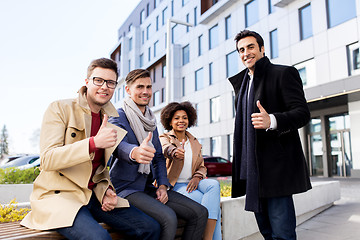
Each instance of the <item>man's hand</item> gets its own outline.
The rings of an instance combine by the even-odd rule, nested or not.
[[[96,148],[103,149],[107,148],[112,147],[116,144],[117,138],[117,133],[115,129],[109,128],[106,127],[108,119],[108,117],[105,113],[104,116],[102,123],[98,132],[94,138],[94,141]]]
[[[166,204],[168,200],[167,187],[164,185],[160,185],[156,192],[157,198],[155,198],[161,202],[161,203]]]
[[[149,132],[148,136],[145,138],[139,147],[135,147],[132,152],[131,154],[131,158],[135,160],[136,160],[136,162],[143,164],[150,164],[153,158],[156,151],[155,148],[152,147],[148,145],[149,141],[151,141],[152,136],[152,132]]]
[[[259,99],[257,102],[257,107],[259,108],[260,112],[261,113],[253,113],[251,116],[252,123],[255,129],[268,129],[270,126],[271,120],[269,115],[260,103]]]
[[[187,186],[186,191],[190,192],[189,193],[197,189],[198,185],[200,181],[200,178],[196,177],[193,177],[189,182]]]
[[[110,211],[114,209],[117,204],[118,200],[116,193],[111,189],[109,187],[106,192],[104,197],[103,198],[102,205],[101,209],[104,211]]]
[[[180,160],[184,160],[184,156],[185,152],[184,147],[185,143],[185,139],[183,139],[183,140],[180,147],[176,148],[174,152],[175,159],[176,158]]]

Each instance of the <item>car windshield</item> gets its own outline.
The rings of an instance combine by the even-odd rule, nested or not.
[[[39,158],[39,156],[37,155],[33,156],[26,156],[18,158],[4,165],[3,167],[15,167],[24,165],[32,162]]]

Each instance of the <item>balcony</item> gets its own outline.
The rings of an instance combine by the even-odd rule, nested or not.
[[[200,16],[199,23],[202,24],[206,24],[208,23],[219,15],[226,9],[237,3],[237,0],[220,0],[215,4],[213,5],[209,8]]]

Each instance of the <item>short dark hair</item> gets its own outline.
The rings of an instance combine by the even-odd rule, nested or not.
[[[130,71],[126,77],[125,80],[127,86],[131,85],[134,81],[140,78],[145,78],[150,77],[150,72],[148,70],[144,69],[136,69],[131,71]]]
[[[239,53],[239,50],[237,46],[239,41],[244,38],[250,36],[255,38],[259,46],[259,49],[264,46],[264,41],[260,34],[254,31],[252,31],[245,29],[237,34],[234,39],[236,42],[236,48]]]
[[[179,103],[177,102],[172,102],[170,103],[162,109],[160,118],[162,124],[166,130],[170,130],[173,128],[170,124],[174,115],[176,111],[183,110],[185,111],[188,117],[189,123],[188,127],[191,127],[195,125],[197,119],[197,115],[196,110],[189,101]]]
[[[106,58],[100,58],[92,61],[88,67],[87,72],[87,77],[88,79],[91,75],[94,69],[98,67],[112,70],[115,72],[116,76],[116,80],[117,82],[118,75],[118,71],[117,64],[114,60]]]

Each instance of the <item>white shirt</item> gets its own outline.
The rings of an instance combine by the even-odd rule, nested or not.
[[[184,150],[185,150],[184,159],[184,164],[181,172],[177,181],[178,182],[189,182],[192,176],[192,151],[191,147],[190,142],[188,139],[185,143]]]

